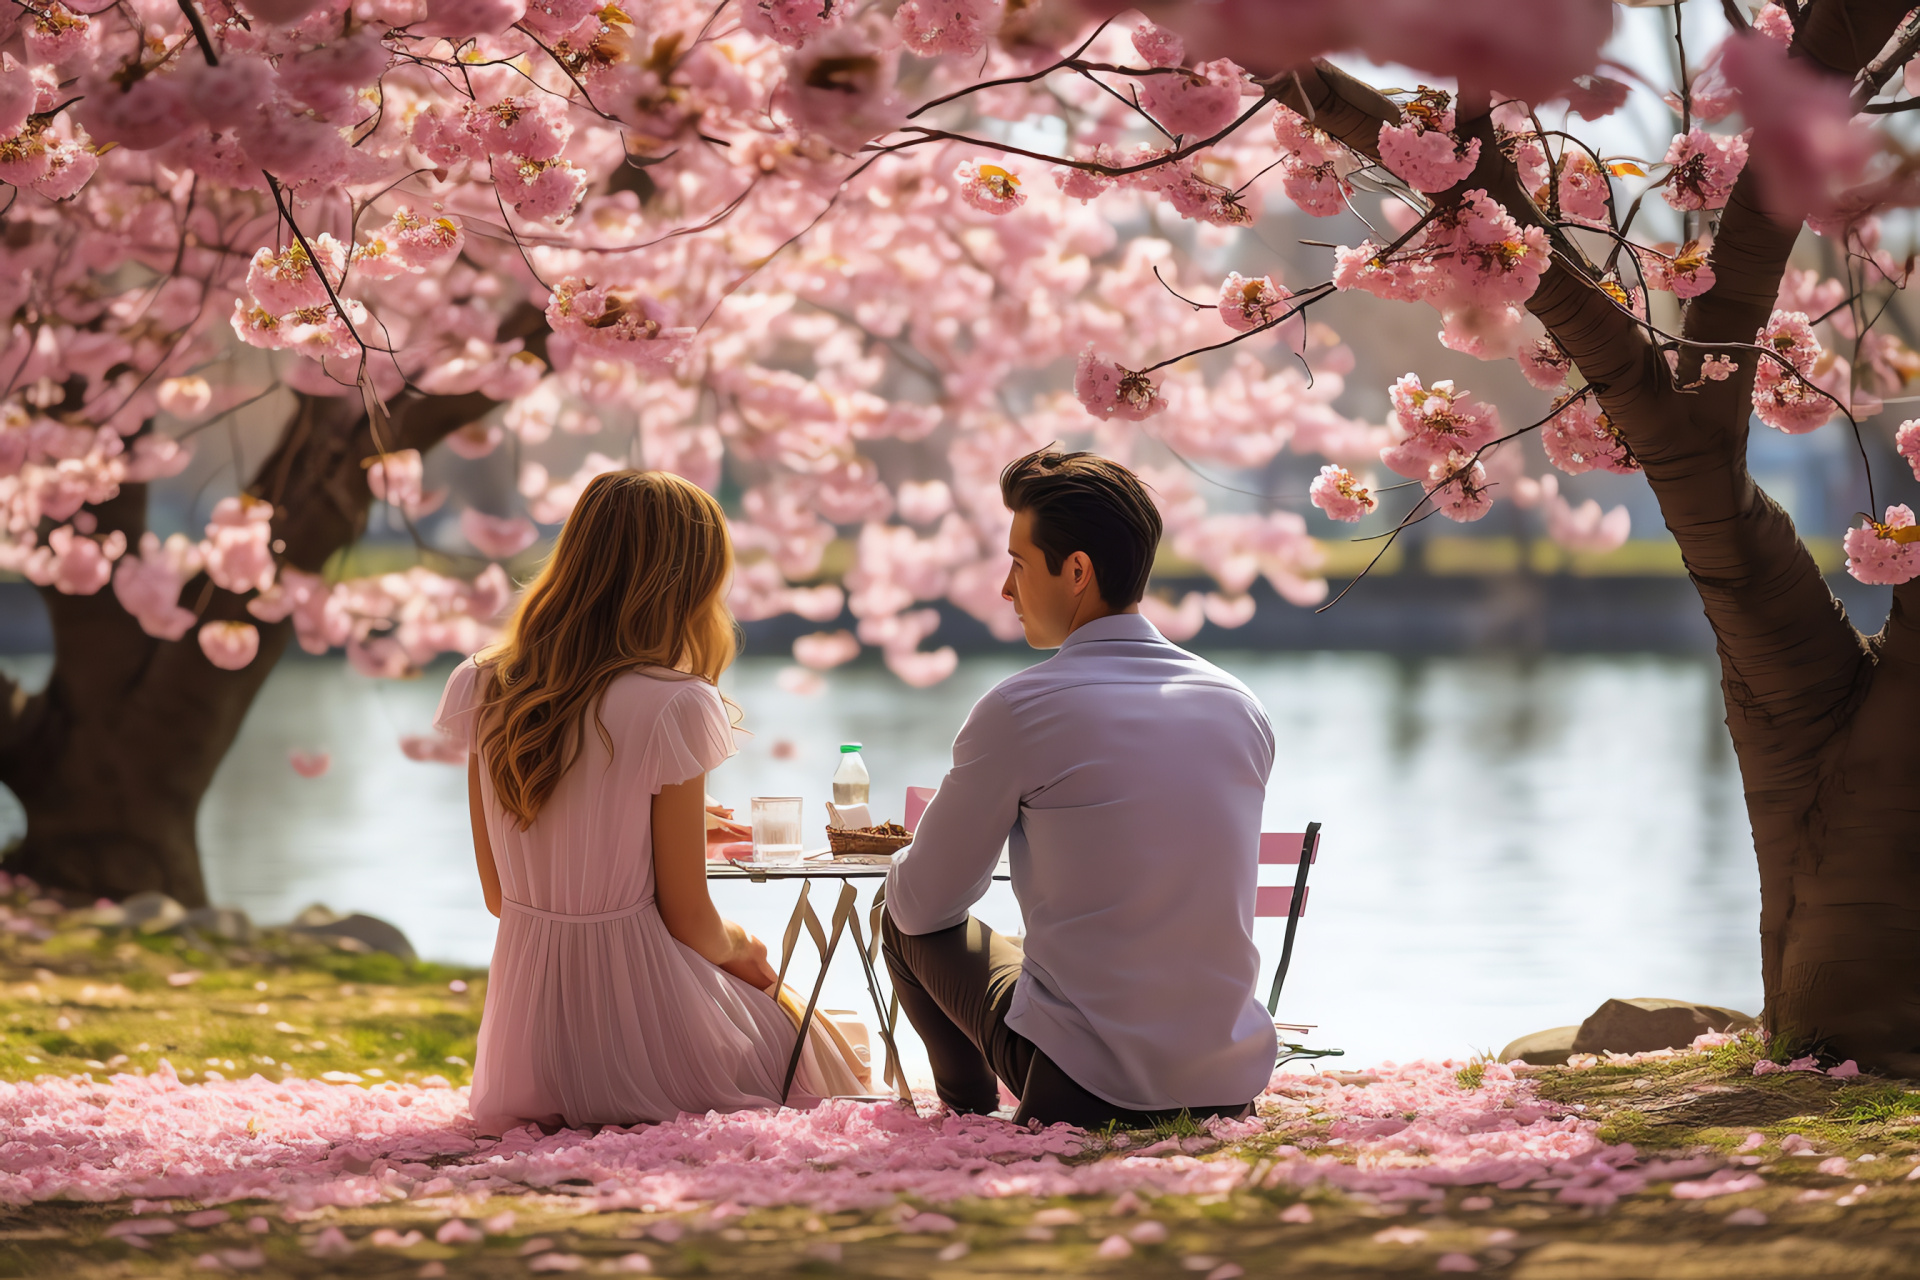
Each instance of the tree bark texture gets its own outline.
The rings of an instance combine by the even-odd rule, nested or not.
[[[1901,744],[1920,716],[1920,581],[1895,588],[1892,612],[1880,634],[1866,638],[1851,624],[1785,512],[1757,486],[1746,465],[1755,354],[1741,353],[1735,377],[1694,388],[1704,350],[1691,344],[1752,343],[1770,316],[1800,225],[1770,217],[1751,164],[1736,183],[1713,243],[1714,287],[1685,309],[1677,374],[1670,373],[1661,341],[1603,291],[1581,252],[1555,228],[1555,259],[1528,305],[1569,354],[1640,461],[1716,635],[1728,725],[1739,763],[1759,863],[1765,1023],[1783,1049],[1817,1049],[1890,1073],[1920,1076],[1920,757]],[[1849,80],[1885,48],[1910,5],[1878,0],[1813,0],[1794,39],[1793,53]],[[1275,92],[1344,142],[1377,159],[1377,128],[1399,118],[1392,102],[1337,70],[1323,66],[1277,85]],[[1484,142],[1477,171],[1439,201],[1482,187],[1521,222],[1553,227],[1524,189],[1483,115],[1460,126]]]
[[[192,631],[176,642],[147,636],[108,589],[88,597],[42,589],[54,636],[54,668],[47,688],[31,696],[0,676],[0,780],[13,790],[27,813],[27,835],[6,859],[5,869],[77,897],[121,898],[146,890],[163,891],[191,908],[208,903],[195,832],[199,805],[250,706],[292,637],[292,621],[264,624],[246,612],[246,597],[217,588],[203,574],[185,586],[181,601],[205,620],[247,621],[260,630],[260,652],[245,669],[226,671],[207,661]],[[430,447],[495,407],[495,401],[477,394],[404,399],[393,407],[393,439],[376,442],[359,397],[298,397],[295,410],[246,491],[274,503],[273,537],[285,544],[278,560],[312,574],[362,533],[372,499],[363,462],[383,450]],[[102,533],[121,529],[133,548],[146,528],[146,486],[128,484],[115,499],[94,508]],[[524,307],[503,326],[502,337],[533,335],[530,346],[540,347],[539,311]]]

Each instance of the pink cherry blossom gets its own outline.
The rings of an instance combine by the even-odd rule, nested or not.
[[[1321,509],[1332,519],[1344,522],[1357,522],[1377,508],[1379,502],[1371,493],[1371,480],[1359,480],[1345,468],[1330,464],[1323,466],[1309,488],[1309,498],[1313,506]]]
[[[1019,192],[1020,179],[1016,173],[996,165],[967,163],[960,166],[955,175],[960,184],[961,197],[973,207],[992,214],[1005,214],[1026,203],[1026,196]]]
[[[816,134],[843,151],[851,152],[897,127],[905,118],[905,109],[895,89],[897,50],[882,50],[855,26],[847,25],[832,28],[785,58],[786,77],[775,96],[775,105],[801,128]],[[818,0],[782,0],[800,6],[817,5]]]
[[[471,105],[465,112],[464,124],[486,154],[500,156],[512,156],[533,161],[553,161],[561,155],[573,130],[560,99],[544,94],[510,95],[488,103]]]
[[[661,303],[643,294],[627,293],[604,283],[595,284],[579,277],[566,277],[554,288],[546,313],[555,334],[600,355],[656,372],[665,372],[683,359],[694,333],[691,328],[671,325],[671,315]]]
[[[1494,503],[1486,470],[1482,462],[1469,461],[1470,455],[1455,452],[1430,465],[1422,486],[1441,515],[1457,522],[1473,522],[1485,516]]]
[[[1557,479],[1549,474],[1540,481],[1542,488],[1553,487],[1543,495],[1541,507],[1549,537],[1556,543],[1572,551],[1601,554],[1613,551],[1624,545],[1630,536],[1630,513],[1623,504],[1604,511],[1596,500],[1590,498],[1575,506],[1559,493]]]
[[[1900,455],[1907,460],[1916,478],[1920,480],[1920,419],[1913,419],[1902,422],[1896,433],[1896,447]]]
[[[1230,125],[1241,109],[1242,86],[1247,83],[1245,72],[1228,59],[1221,59],[1200,64],[1190,71],[1144,77],[1140,84],[1140,105],[1170,133],[1189,142],[1215,135]]]
[[[78,55],[85,49],[91,24],[87,17],[74,14],[67,6],[56,1],[36,11],[33,21],[26,24],[23,34],[25,49],[30,63],[47,64],[61,64]]]
[[[1351,162],[1346,148],[1297,113],[1283,105],[1275,108],[1272,127],[1278,144],[1286,154],[1281,165],[1284,191],[1303,211],[1318,217],[1332,216],[1343,211],[1353,190],[1341,169]]]
[[[740,6],[740,22],[749,31],[792,48],[798,48],[819,33],[825,26],[834,8],[832,3],[821,0],[743,0]]]
[[[1790,57],[1782,46],[1757,35],[1727,40],[1722,61],[1727,80],[1742,92],[1742,110],[1750,132],[1753,158],[1768,209],[1784,219],[1800,220],[1810,214],[1833,212],[1841,192],[1859,181],[1878,147],[1873,131],[1862,120],[1856,123],[1851,82],[1822,70],[1814,60]]]
[[[834,632],[820,632],[796,638],[793,644],[794,659],[803,666],[817,670],[827,670],[851,660],[859,655],[861,648],[859,641],[851,632],[842,630]]]
[[[1475,402],[1470,392],[1457,390],[1452,380],[1440,380],[1425,388],[1418,376],[1409,372],[1390,387],[1392,443],[1379,450],[1382,461],[1399,475],[1424,480],[1430,476],[1432,468],[1457,455],[1469,455],[1495,440],[1501,433],[1498,411],[1491,405]]]
[[[1149,21],[1142,24],[1134,30],[1130,38],[1133,46],[1147,67],[1181,67],[1185,61],[1184,43],[1176,32]]]
[[[1200,631],[1206,620],[1204,594],[1197,592],[1187,592],[1177,606],[1156,595],[1150,594],[1140,601],[1141,612],[1167,639],[1180,643],[1190,639]]]
[[[275,567],[270,545],[273,505],[246,495],[226,497],[215,505],[200,550],[207,574],[219,588],[238,593],[267,589],[273,582]]]
[[[1754,411],[1764,423],[1788,434],[1801,434],[1817,429],[1843,406],[1812,380],[1824,351],[1805,313],[1776,310],[1754,340],[1770,354],[1760,357],[1754,382]]]
[[[492,175],[501,196],[521,215],[532,220],[561,223],[571,218],[586,194],[588,181],[586,172],[564,159],[539,160],[509,155],[492,160]]]
[[[140,536],[139,555],[122,557],[114,573],[113,586],[117,599],[147,634],[166,640],[177,640],[197,622],[197,614],[178,605],[185,582],[199,572],[202,563],[199,547],[181,534],[170,535],[164,542],[150,530]]]
[[[1078,361],[1074,387],[1077,398],[1088,411],[1101,418],[1119,417],[1137,422],[1162,411],[1167,407],[1155,384],[1146,373],[1127,370],[1114,363],[1101,360],[1089,349],[1081,354]]]
[[[922,57],[934,57],[947,54],[972,55],[983,49],[997,24],[1001,6],[994,0],[906,0],[895,12],[894,22],[907,49]]]
[[[461,531],[471,545],[482,554],[493,560],[509,560],[532,545],[538,539],[538,531],[531,521],[523,517],[502,518],[489,515],[469,507],[460,514]]]
[[[1638,467],[1618,430],[1590,395],[1580,394],[1567,401],[1541,428],[1541,440],[1550,462],[1561,471],[1575,475],[1596,469],[1618,473],[1630,472]]]
[[[1552,391],[1564,386],[1573,364],[1570,357],[1551,334],[1544,334],[1533,342],[1523,345],[1516,357],[1528,382],[1538,389]]]
[[[1701,373],[1704,380],[1713,382],[1724,381],[1732,376],[1736,370],[1736,361],[1729,355],[1709,354],[1702,359]]]
[[[91,136],[139,151],[150,151],[192,126],[194,119],[185,76],[158,72],[121,82],[119,78],[108,76],[90,77],[84,102],[77,105],[76,118]]]
[[[328,283],[339,288],[346,263],[346,247],[323,231],[310,240],[322,270],[316,270],[315,263],[298,242],[278,252],[263,247],[255,253],[247,274],[246,287],[260,308],[273,317],[329,306]]]
[[[952,489],[943,481],[938,479],[924,482],[905,482],[899,488],[896,501],[900,515],[910,523],[922,526],[932,524],[954,508]]]
[[[1234,629],[1251,622],[1257,611],[1257,604],[1251,595],[1226,596],[1219,593],[1208,593],[1203,600],[1203,612],[1208,623],[1224,629]]]
[[[1584,150],[1569,146],[1560,162],[1555,184],[1561,214],[1568,219],[1602,227],[1609,226],[1610,179]]]
[[[421,735],[403,735],[399,740],[400,749],[408,758],[417,762],[465,765],[468,753],[458,743],[437,733]]]
[[[1692,298],[1708,291],[1714,284],[1715,276],[1709,261],[1712,244],[1709,236],[1675,247],[1670,242],[1639,251],[1648,288],[1672,292],[1681,298]]]
[[[312,779],[322,776],[330,769],[331,757],[327,752],[311,752],[293,748],[289,753],[289,763],[294,772],[303,778]]]
[[[1909,540],[1900,532],[1915,530],[1915,515],[1905,504],[1887,507],[1884,521],[1848,530],[1843,539],[1844,548],[1848,556],[1848,572],[1861,583],[1900,585],[1920,575],[1920,539]]]
[[[97,172],[99,165],[98,153],[90,146],[79,142],[58,140],[47,145],[44,153],[45,169],[32,183],[34,190],[50,200],[61,201],[75,196]]]
[[[189,421],[197,420],[206,413],[212,402],[213,392],[205,378],[194,376],[165,379],[158,387],[157,398],[160,407],[172,416]]]
[[[367,461],[367,484],[374,497],[406,513],[409,518],[418,518],[438,508],[445,499],[445,491],[423,492],[424,464],[421,454],[415,449],[406,449],[378,455]]]
[[[1282,161],[1283,189],[1301,210],[1315,217],[1330,217],[1344,211],[1353,189],[1340,172],[1335,162],[1311,164],[1295,156]]]
[[[199,646],[209,662],[223,670],[239,670],[250,664],[259,651],[259,633],[252,624],[235,621],[215,621],[202,624],[198,632]]]
[[[950,677],[957,668],[958,662],[957,652],[949,645],[932,651],[903,650],[890,648],[883,649],[883,660],[890,671],[908,686],[918,688],[940,683]]]
[[[72,523],[55,527],[47,534],[45,543],[29,555],[20,569],[29,580],[40,586],[49,586],[66,595],[92,595],[108,585],[113,573],[113,562],[125,552],[125,535],[117,530],[103,539],[90,537],[78,532]]]
[[[1248,279],[1233,271],[1222,284],[1219,295],[1218,312],[1221,319],[1229,328],[1242,332],[1273,324],[1285,313],[1287,300],[1293,296],[1290,291],[1276,284],[1269,275]]]
[[[1084,204],[1099,197],[1115,185],[1114,178],[1073,167],[1055,166],[1052,176],[1056,185],[1064,195]],[[1102,143],[1084,158],[1093,163],[1114,165],[1118,163],[1110,148]]]
[[[1667,203],[1679,211],[1722,208],[1748,156],[1748,134],[1714,135],[1697,126],[1691,132],[1674,137],[1663,162],[1672,168],[1662,194]]]
[[[1463,148],[1452,133],[1456,117],[1447,93],[1423,88],[1414,100],[1403,106],[1402,123],[1381,126],[1378,137],[1382,165],[1420,191],[1433,192],[1444,190],[1463,180],[1473,169],[1479,159],[1480,141],[1472,138]]]

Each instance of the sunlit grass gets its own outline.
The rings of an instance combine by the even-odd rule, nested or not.
[[[155,1070],[164,1059],[185,1079],[351,1075],[366,1081],[442,1078],[457,1084],[469,1080],[484,990],[483,973],[431,963],[409,963],[383,953],[349,953],[282,936],[247,945],[193,944],[179,937],[78,927],[39,942],[15,934],[0,939],[0,1078]]]

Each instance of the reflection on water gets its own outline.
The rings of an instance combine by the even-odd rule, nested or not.
[[[1327,826],[1282,1014],[1363,1062],[1498,1048],[1519,1033],[1578,1020],[1609,996],[1676,996],[1755,1010],[1759,1000],[1757,873],[1711,665],[1664,658],[1464,658],[1407,662],[1370,655],[1213,654],[1267,706],[1279,743],[1265,826],[1294,831],[1313,818]],[[271,923],[316,900],[393,919],[428,957],[483,964],[494,932],[474,880],[462,769],[406,760],[396,739],[427,728],[448,666],[412,684],[366,680],[336,661],[294,656],[272,675],[207,798],[200,827],[212,896]],[[968,659],[944,686],[910,691],[876,666],[832,673],[826,694],[802,698],[778,688],[779,661],[744,659],[724,682],[755,734],[711,780],[716,796],[743,808],[749,794],[804,795],[809,829],[820,826],[840,741],[864,741],[878,817],[899,818],[904,786],[938,784],[951,738],[975,698],[1021,662],[994,657]],[[795,891],[774,884],[718,886],[720,909],[777,945]],[[856,1008],[865,996],[856,965],[836,964],[825,1003]],[[1018,911],[1003,884],[978,909],[995,928],[1018,930]],[[294,748],[332,752],[331,772],[302,780],[286,762]],[[1268,956],[1278,955],[1278,924],[1263,920],[1258,940]]]

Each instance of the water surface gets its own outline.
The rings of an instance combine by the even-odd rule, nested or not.
[[[1366,654],[1210,654],[1249,685],[1267,707],[1279,740],[1265,828],[1292,831],[1317,818],[1326,831],[1282,1012],[1362,1062],[1497,1049],[1522,1032],[1578,1021],[1609,996],[1675,996],[1755,1010],[1760,999],[1757,871],[1711,663],[1651,657],[1449,658],[1409,661]],[[266,686],[202,808],[200,831],[212,896],[274,923],[312,902],[379,915],[403,927],[423,956],[482,965],[489,958],[494,922],[480,902],[467,823],[464,770],[407,760],[397,739],[427,729],[449,664],[412,683],[369,680],[334,659],[287,658]],[[810,829],[821,820],[840,741],[865,742],[878,817],[899,817],[904,786],[938,784],[953,734],[976,697],[1023,662],[1002,656],[969,658],[944,686],[911,691],[875,665],[830,673],[825,692],[804,697],[781,689],[777,660],[743,659],[723,683],[755,733],[710,781],[719,798],[742,807],[750,794],[803,795]],[[719,907],[777,946],[795,891],[792,885],[719,885]],[[857,966],[837,961],[825,1002],[853,1008],[865,997]],[[1003,884],[977,910],[993,927],[1018,931],[1018,908]],[[330,751],[331,772],[303,780],[286,763],[290,749]],[[1262,921],[1257,939],[1270,963],[1279,951],[1279,924]],[[45,661],[8,659],[8,668],[38,675]]]

